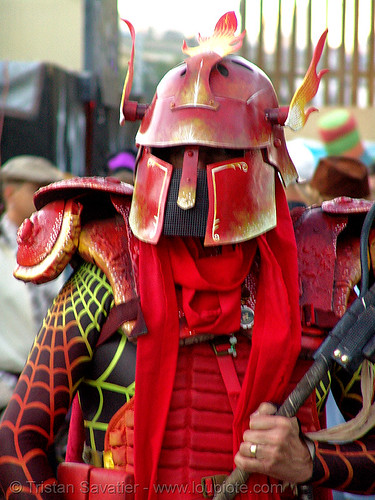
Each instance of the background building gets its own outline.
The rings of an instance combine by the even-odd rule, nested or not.
[[[1,163],[16,154],[40,154],[54,162],[63,170],[79,175],[99,174],[109,153],[130,145],[134,140],[134,124],[127,124],[123,129],[118,126],[119,106],[124,76],[118,72],[118,23],[117,0],[0,0],[0,103]]]
[[[288,105],[310,63],[313,49],[322,32],[328,27],[328,37],[319,68],[330,68],[312,104],[323,110],[334,107],[350,107],[356,115],[363,139],[375,140],[375,6],[375,0],[204,0],[193,0],[183,3],[170,0],[139,0],[135,2],[128,0],[0,0],[0,102],[1,164],[13,154],[34,148],[57,163],[62,169],[80,174],[99,173],[107,155],[133,143],[138,124],[128,123],[121,129],[118,124],[118,108],[131,48],[131,41],[127,26],[118,19],[123,16],[134,24],[136,32],[135,70],[131,98],[150,103],[156,85],[167,70],[182,60],[181,44],[184,38],[193,46],[196,34],[210,35],[219,16],[228,10],[236,11],[240,30],[247,29],[242,55],[261,67],[273,81],[281,105]],[[315,137],[317,114],[312,114],[305,128],[296,135]]]

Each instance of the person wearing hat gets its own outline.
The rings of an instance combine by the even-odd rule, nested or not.
[[[64,178],[63,173],[54,166],[47,159],[34,156],[24,155],[10,158],[0,169],[0,177],[4,210],[0,220],[0,372],[0,410],[6,406],[25,362],[34,338],[35,330],[39,327],[52,300],[61,287],[63,276],[56,281],[37,286],[30,283],[25,284],[14,278],[13,273],[16,263],[17,241],[17,231],[23,220],[31,215],[36,210],[32,200],[36,190],[41,187]]]
[[[125,150],[114,154],[110,156],[107,162],[106,168],[108,176],[115,177],[119,179],[123,182],[133,185],[134,183],[134,175],[135,169],[136,157],[135,153],[131,150]]]
[[[342,196],[354,198],[368,198],[370,194],[369,179],[368,171],[366,166],[361,160],[354,158],[342,156],[329,156],[320,160],[312,178],[309,183],[310,187],[318,193],[322,201]]]
[[[287,189],[288,202],[291,209],[298,205],[308,205],[319,204],[323,201],[343,196],[354,198],[374,198],[374,161],[369,154],[362,141],[355,116],[348,109],[336,109],[323,115],[318,122],[317,131],[323,144],[326,155],[320,158],[315,168],[310,168],[307,176],[299,171],[300,181],[292,183]]]
[[[352,112],[346,109],[335,109],[323,115],[318,122],[318,133],[323,143],[327,156],[343,156],[358,159],[363,163],[372,171],[373,160],[367,150],[361,138],[356,119]]]
[[[324,201],[344,196],[359,199],[367,199],[371,197],[370,186],[370,176],[366,165],[359,159],[343,156],[330,156],[320,159],[311,179],[300,182],[293,183],[287,190],[288,202],[291,209],[299,205],[307,206],[320,204]]]

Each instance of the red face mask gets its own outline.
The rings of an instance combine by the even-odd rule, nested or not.
[[[275,191],[275,169],[264,161],[262,153],[260,149],[248,150],[241,156],[209,163],[209,153],[212,148],[204,148],[208,162],[205,166],[208,191],[208,211],[204,241],[206,246],[236,243],[253,238],[276,226]],[[168,193],[174,165],[150,153],[149,148],[144,148],[139,160],[130,217],[130,225],[135,235],[143,241],[156,244],[162,234]],[[185,147],[184,152],[177,210],[188,210],[194,208],[196,193],[196,176],[198,167],[199,147]],[[212,157],[215,158],[215,149],[212,149]],[[233,150],[233,155],[239,152]],[[179,234],[177,227],[175,234]]]

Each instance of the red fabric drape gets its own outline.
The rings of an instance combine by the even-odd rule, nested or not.
[[[139,486],[136,491],[137,500],[150,500],[156,497],[153,485],[156,480],[157,468],[173,386],[178,353],[179,337],[179,323],[175,284],[181,285],[184,311],[190,328],[194,328],[197,332],[226,333],[234,332],[240,328],[240,302],[241,284],[249,271],[256,248],[260,251],[261,262],[251,353],[234,420],[234,454],[238,449],[244,430],[248,427],[250,414],[264,401],[280,403],[300,349],[299,293],[298,288],[297,255],[293,229],[283,189],[277,180],[276,185],[276,200],[278,219],[277,227],[254,240],[239,245],[223,247],[221,256],[199,258],[199,246],[196,240],[176,237],[162,238],[157,246],[140,242],[139,261],[139,285],[142,309],[148,329],[148,334],[138,339],[137,356],[135,414],[135,482]],[[249,481],[258,484],[266,483],[268,479],[253,475]],[[246,494],[242,498],[251,498],[251,494]]]
[[[234,420],[234,451],[237,451],[242,440],[243,432],[249,427],[249,415],[255,411],[262,402],[269,401],[278,404],[282,403],[287,385],[300,351],[301,335],[299,304],[298,265],[293,226],[290,218],[288,206],[281,185],[276,183],[277,227],[257,238],[261,259],[259,282],[257,291],[251,352]],[[269,479],[252,474],[249,481],[249,491],[254,490],[254,484],[271,483]],[[262,488],[263,493],[256,493],[257,498],[264,496],[265,498],[278,497],[277,488]],[[237,498],[250,498],[250,495],[243,494]]]

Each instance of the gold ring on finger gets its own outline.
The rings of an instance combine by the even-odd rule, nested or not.
[[[256,458],[257,450],[257,444],[251,444],[249,448],[249,452],[250,458]]]

